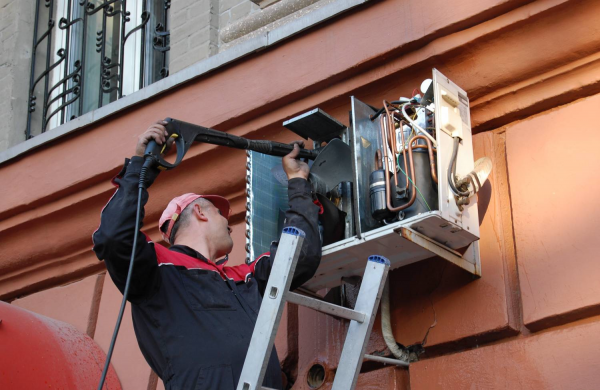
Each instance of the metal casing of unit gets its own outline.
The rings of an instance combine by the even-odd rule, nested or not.
[[[448,183],[447,170],[452,155],[453,135],[461,139],[457,160],[457,173],[466,174],[474,168],[473,151],[468,99],[467,93],[434,68],[433,79],[434,108],[437,146],[438,204],[437,210],[428,211],[397,222],[382,226],[370,215],[369,188],[369,175],[373,170],[375,151],[380,148],[382,143],[378,121],[372,121],[371,116],[377,111],[352,96],[352,127],[348,129],[353,158],[354,181],[353,186],[353,210],[356,235],[324,247],[321,264],[316,274],[304,287],[314,291],[339,285],[343,277],[358,275],[364,270],[367,254],[377,253],[388,258],[393,269],[435,256],[439,256],[477,276],[481,276],[479,253],[479,222],[476,198],[472,198],[470,204],[464,206],[462,212],[458,207]],[[456,252],[461,248],[467,248],[464,253]]]
[[[459,241],[461,246],[457,246],[450,240],[448,246],[454,249],[464,246],[463,242],[471,240],[471,242],[479,239],[479,221],[476,197],[472,198],[470,204],[464,206],[462,211],[458,208],[448,182],[448,173],[447,168],[450,162],[453,146],[453,138],[444,127],[444,113],[445,109],[456,111],[460,118],[460,125],[455,127],[454,134],[462,140],[458,151],[456,171],[463,174],[471,172],[474,168],[473,146],[470,119],[469,101],[466,92],[459,87],[434,68],[433,73],[434,98],[436,103],[435,115],[437,147],[439,209],[441,218],[456,226],[460,231],[451,234],[458,234],[465,239]],[[422,233],[436,239],[439,233],[428,229]],[[458,99],[455,107],[449,107],[448,100],[445,96],[451,96],[451,100]]]

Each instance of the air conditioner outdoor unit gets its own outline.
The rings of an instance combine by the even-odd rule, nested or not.
[[[339,285],[343,278],[363,274],[368,256],[376,254],[389,258],[392,269],[435,256],[439,256],[474,275],[481,276],[479,252],[479,218],[475,193],[482,187],[492,166],[488,158],[474,162],[468,97],[467,93],[434,68],[433,78],[422,83],[420,94],[390,102],[383,101],[384,109],[371,107],[355,97],[351,97],[351,116],[349,129],[318,108],[284,122],[284,126],[304,137],[313,139],[315,148],[326,145],[311,167],[311,182],[326,210],[322,226],[324,244],[321,264],[316,274],[304,287],[313,291]],[[248,152],[247,200],[249,212],[246,219],[248,230],[246,250],[250,259],[267,250],[271,240],[281,229],[281,215],[287,204],[287,193],[279,158]],[[343,179],[339,184],[335,178]]]

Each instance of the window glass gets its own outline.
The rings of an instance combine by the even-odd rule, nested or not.
[[[26,131],[29,138],[134,92],[155,81],[168,75],[169,34],[167,28],[167,20],[170,0],[37,0],[36,11],[36,24],[30,86],[29,112]]]

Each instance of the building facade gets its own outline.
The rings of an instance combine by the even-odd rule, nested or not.
[[[4,183],[0,206],[0,300],[72,325],[107,351],[121,297],[92,251],[91,235],[99,223],[99,212],[115,190],[109,181],[133,153],[138,135],[154,120],[171,117],[251,138],[288,142],[298,137],[281,126],[283,121],[317,107],[349,126],[350,95],[375,106],[408,94],[437,68],[469,93],[475,157],[489,156],[495,164],[488,185],[479,196],[482,277],[476,280],[434,258],[391,271],[392,321],[396,341],[421,353],[408,369],[366,363],[358,381],[360,389],[564,388],[595,389],[600,373],[596,357],[600,326],[600,264],[598,182],[600,127],[594,116],[600,101],[600,3],[593,0],[467,0],[458,2],[402,0],[284,0],[271,4],[223,0],[177,0],[157,3],[164,30],[144,26],[148,48],[159,45],[167,57],[142,84],[139,79],[148,69],[137,60],[137,86],[100,99],[90,111],[58,111],[53,120],[41,114],[43,102],[57,96],[43,91],[36,100],[35,118],[28,121],[39,126],[26,135],[31,99],[33,29],[40,6],[78,3],[64,1],[0,0],[0,119],[0,183]],[[241,263],[245,257],[245,153],[197,143],[179,168],[162,173],[151,188],[143,230],[159,244],[158,219],[169,199],[186,192],[221,194],[231,200],[234,249],[230,261]],[[346,322],[291,305],[287,309],[275,342],[292,389],[330,388],[344,340]],[[124,390],[164,388],[145,362],[137,346],[128,309],[112,362]],[[377,319],[367,352],[388,356]],[[49,80],[63,93],[78,81]],[[56,101],[73,99],[76,91],[68,91]],[[37,60],[49,61],[38,44]],[[133,26],[114,32],[124,37]],[[75,69],[74,59],[62,74]],[[135,51],[132,58],[148,58]]]

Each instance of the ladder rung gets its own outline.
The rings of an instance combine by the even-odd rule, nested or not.
[[[310,308],[328,314],[347,319],[356,321],[360,323],[364,322],[366,316],[364,313],[355,311],[347,308],[309,297],[291,292],[287,292],[285,298],[286,301]]]

